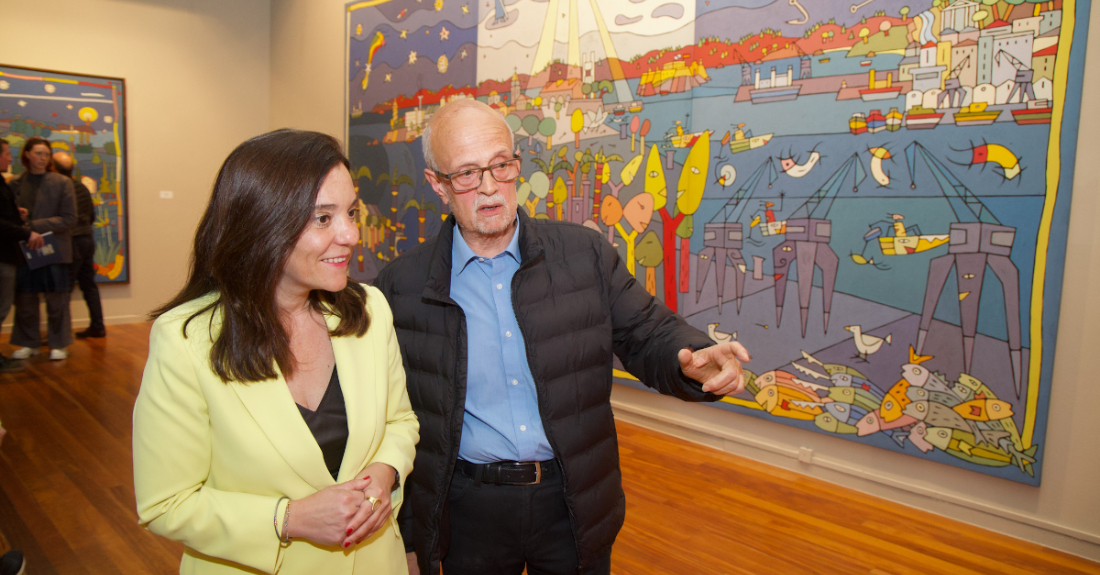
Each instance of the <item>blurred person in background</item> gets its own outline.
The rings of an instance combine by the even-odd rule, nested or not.
[[[94,207],[90,191],[83,183],[73,177],[74,160],[67,152],[59,151],[53,154],[54,171],[73,180],[77,212],[77,221],[71,230],[72,242],[72,255],[73,261],[70,272],[75,285],[79,285],[89,312],[89,328],[75,334],[77,338],[103,338],[106,334],[100,297],[95,278],[94,255],[96,247],[93,233]]]
[[[72,342],[71,317],[69,306],[71,287],[69,269],[72,262],[72,248],[70,230],[77,220],[73,182],[69,179],[51,171],[52,151],[48,140],[33,136],[25,142],[20,157],[21,163],[27,169],[8,184],[15,191],[18,208],[26,211],[25,222],[30,230],[39,234],[52,232],[61,261],[35,269],[19,267],[16,274],[15,317],[10,343],[20,348],[12,353],[12,359],[25,359],[37,354],[42,344],[39,321],[39,294],[44,294],[48,315],[48,340],[51,360],[62,360],[68,357],[66,349]]]

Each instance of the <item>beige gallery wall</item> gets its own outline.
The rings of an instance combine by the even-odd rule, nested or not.
[[[141,321],[149,311],[175,295],[186,277],[191,238],[206,203],[219,165],[237,143],[268,130],[269,114],[270,3],[266,0],[0,0],[0,63],[76,73],[119,77],[126,79],[131,283],[100,286],[107,324]],[[87,325],[87,310],[77,292],[72,307],[75,326]],[[172,199],[160,199],[160,191],[173,191]]]
[[[636,422],[736,453],[856,488],[872,494],[1081,555],[1100,560],[1100,459],[1095,441],[1100,435],[1100,389],[1089,366],[1100,343],[1100,304],[1090,294],[1089,283],[1100,280],[1100,230],[1090,222],[1100,209],[1100,136],[1100,111],[1093,107],[1083,111],[1063,302],[1053,386],[1042,487],[1035,488],[774,423],[627,388],[617,388],[613,400],[620,419]],[[344,0],[272,0],[271,126],[315,129],[342,137],[344,126]],[[1083,101],[1100,102],[1100,28],[1092,28]],[[812,450],[811,464],[800,463],[797,457],[801,446]]]

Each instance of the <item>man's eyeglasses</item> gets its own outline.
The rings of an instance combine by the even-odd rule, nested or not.
[[[521,169],[521,158],[517,155],[512,159],[485,167],[468,169],[446,174],[434,170],[436,176],[449,182],[455,193],[463,193],[475,190],[481,185],[485,172],[489,171],[493,178],[500,183],[509,183],[515,181],[519,176]]]

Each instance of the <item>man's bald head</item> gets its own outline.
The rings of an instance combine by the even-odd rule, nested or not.
[[[428,170],[438,170],[438,155],[435,149],[444,138],[454,130],[461,130],[463,126],[479,122],[488,123],[497,123],[508,138],[512,139],[512,131],[504,117],[497,111],[481,101],[471,98],[454,100],[444,105],[432,116],[424,130],[422,137],[424,157]]]
[[[62,151],[58,151],[53,154],[52,158],[55,170],[59,173],[67,177],[72,177],[73,168],[74,166],[72,157],[66,152]]]

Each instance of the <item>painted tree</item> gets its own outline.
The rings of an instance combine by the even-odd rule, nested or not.
[[[414,208],[417,210],[418,228],[418,243],[422,243],[425,241],[426,213],[429,211],[436,213],[437,211],[434,203],[430,201],[425,201],[422,195],[420,202],[415,199],[410,199],[405,205],[404,209]]]
[[[1001,19],[998,14],[997,3],[1001,0],[981,0],[981,4],[988,7],[994,21]]]
[[[570,130],[575,134],[575,145],[574,147],[579,149],[580,141],[579,135],[584,127],[584,115],[580,108],[576,108],[572,113],[570,121]]]
[[[527,183],[529,184],[532,197],[527,200],[524,205],[529,209],[529,213],[533,218],[536,214],[536,211],[539,201],[547,197],[550,187],[550,181],[547,174],[540,171],[535,171],[529,178]],[[550,211],[549,203],[546,211]]]
[[[657,287],[656,276],[656,267],[662,263],[662,248],[656,232],[650,231],[643,236],[637,247],[635,255],[639,264],[646,268],[645,277],[645,285],[646,289],[651,295],[656,296]],[[668,275],[666,266],[666,276]]]
[[[571,165],[564,161],[564,169],[568,172],[573,182],[570,197],[578,197],[579,182],[590,172],[594,158],[589,150],[581,151],[579,150],[574,153],[574,163]],[[563,146],[559,151],[559,156],[564,160],[567,147]]]
[[[522,128],[522,120],[516,114],[512,113],[505,116],[506,121],[509,127],[515,135],[519,135]],[[530,148],[531,143],[529,140],[528,145]]]
[[[984,28],[984,21],[989,17],[989,13],[984,10],[978,10],[972,17],[972,19],[980,30]]]
[[[540,121],[538,117],[533,114],[529,114],[522,119],[521,126],[524,132],[528,134],[528,147],[531,147],[534,135],[539,133]]]
[[[644,150],[645,148],[645,138],[651,128],[651,124],[649,119],[645,119],[642,123],[638,131],[640,136],[640,148]]]
[[[689,290],[690,262],[690,241],[693,231],[693,215],[700,205],[708,179],[710,151],[710,141],[708,137],[699,137],[691,148],[682,168],[677,188],[678,192],[676,203],[677,210],[684,219],[677,225],[676,234],[681,238],[680,249],[679,291],[686,294]]]
[[[892,26],[889,20],[883,20],[879,26],[879,30],[884,33],[884,36],[887,37],[889,36],[889,32]]]
[[[903,22],[907,22],[907,16],[911,9],[907,6],[903,6],[899,11],[900,16],[901,15]]]
[[[550,218],[552,219],[563,220],[563,205],[568,197],[568,190],[562,178],[557,176],[553,189],[551,192],[554,202],[554,206],[557,212]],[[548,201],[548,210],[550,206]]]
[[[859,31],[859,37],[863,39],[863,43],[868,43],[870,32],[868,28],[864,27]]]
[[[537,129],[538,133],[546,137],[546,146],[547,150],[550,150],[552,146],[552,138],[557,128],[556,121],[554,118],[546,117],[539,122]]]
[[[666,208],[667,200],[667,184],[661,160],[661,155],[657,145],[653,145],[646,161],[644,190],[654,198],[654,210],[660,214],[662,221],[662,235],[664,250],[664,295],[665,305],[674,312],[678,309],[677,288],[677,277],[675,231],[684,217],[684,213],[679,213],[674,203],[672,207],[672,213]]]
[[[609,162],[614,161],[622,161],[621,155],[613,154],[607,157],[603,152],[602,146],[595,156],[595,170],[592,219],[599,220],[603,184],[609,184],[611,174]]]
[[[636,135],[640,127],[640,120],[639,116],[635,115],[631,120],[629,124],[629,129],[631,133],[631,153],[635,152],[635,147]]]
[[[615,226],[619,223],[623,216],[623,208],[617,197],[611,196],[605,196],[601,202],[599,220],[607,227],[608,242],[614,245],[614,232],[617,230]]]

